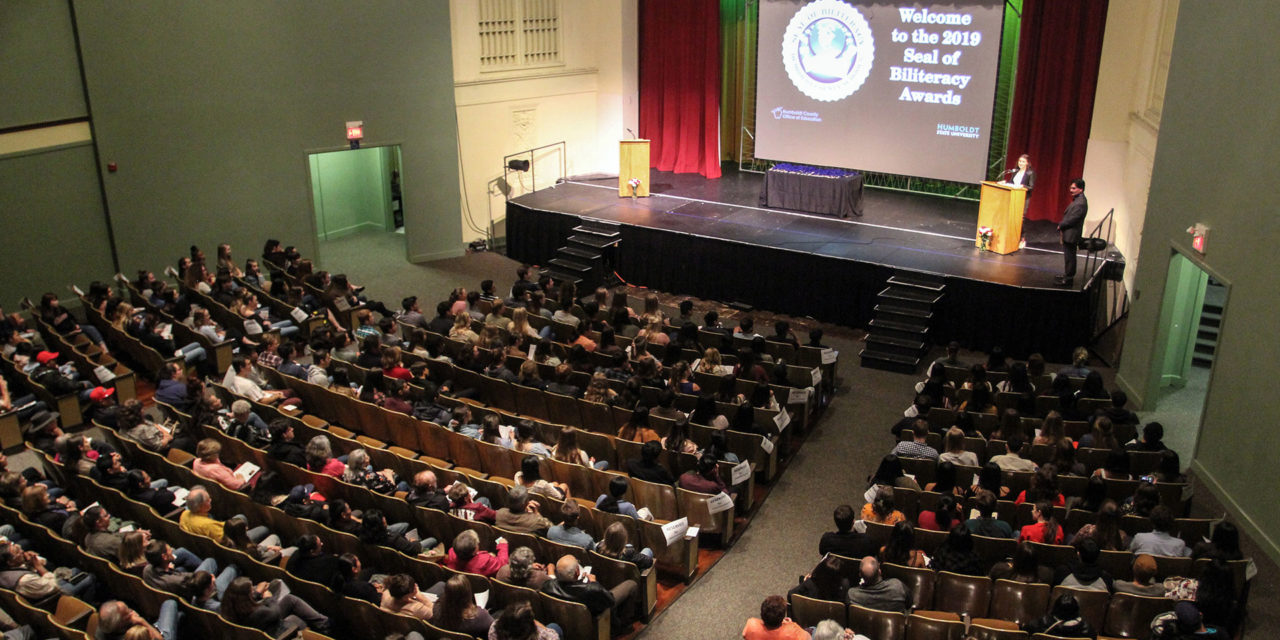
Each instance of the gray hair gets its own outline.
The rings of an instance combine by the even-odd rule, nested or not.
[[[812,638],[814,640],[840,640],[844,632],[844,627],[836,621],[829,619],[820,621],[816,626]]]
[[[477,533],[471,529],[465,529],[456,536],[453,543],[453,550],[456,556],[461,560],[468,560],[475,555],[479,547],[479,538]]]
[[[324,459],[332,458],[332,448],[329,439],[323,435],[316,435],[310,439],[305,449],[306,456],[309,458]]]
[[[251,406],[249,402],[242,399],[238,399],[232,403],[231,408],[233,415],[242,416],[249,414],[251,410]]]
[[[129,623],[130,618],[127,615],[128,609],[126,604],[118,600],[110,600],[102,604],[99,608],[100,621],[99,626],[100,631],[107,634],[114,634],[125,630]]]
[[[204,505],[210,502],[210,497],[206,488],[202,485],[196,485],[191,487],[186,498],[186,505],[189,511],[197,512],[201,510]]]
[[[535,555],[532,549],[526,546],[522,546],[515,549],[509,556],[509,566],[510,578],[518,580],[525,580],[530,574],[531,570],[531,566],[535,561]]]
[[[347,464],[348,469],[358,473],[363,471],[367,466],[369,462],[369,457],[367,451],[362,448],[358,448],[349,452]]]

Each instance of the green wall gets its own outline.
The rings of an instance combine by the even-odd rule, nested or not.
[[[83,117],[87,115],[76,54],[71,18],[66,0],[11,0],[0,3],[0,88],[0,128]]]
[[[0,215],[5,229],[0,235],[0,256],[4,256],[0,273],[0,305],[7,311],[18,311],[17,301],[26,295],[36,302],[44,291],[53,291],[63,297],[74,296],[65,288],[73,283],[85,288],[93,280],[107,280],[114,274],[98,185],[93,175],[94,163],[91,145],[86,144],[56,150],[0,158]]]
[[[1280,397],[1273,384],[1280,369],[1280,290],[1277,286],[1280,196],[1271,186],[1280,182],[1279,119],[1274,116],[1280,100],[1280,71],[1261,63],[1275,58],[1274,34],[1280,31],[1280,15],[1273,2],[1253,0],[1228,3],[1181,2],[1135,283],[1135,298],[1128,324],[1118,380],[1140,404],[1156,397],[1160,373],[1159,336],[1169,334],[1158,325],[1170,251],[1176,248],[1230,288],[1193,466],[1202,485],[1217,494],[1274,559],[1280,560],[1280,508],[1272,495],[1280,482],[1280,465],[1274,464],[1280,436],[1271,417],[1280,414]],[[1198,221],[1210,226],[1206,256],[1195,258],[1186,229]]]
[[[238,260],[257,254],[264,238],[273,237],[315,256],[316,240],[308,173],[308,153],[346,148],[344,122],[364,120],[367,146],[401,144],[403,153],[408,258],[418,261],[462,255],[448,2],[388,0],[355,4],[333,0],[267,3],[245,0],[210,3],[176,3],[164,0],[136,0],[125,3],[75,0],[93,119],[102,161],[119,163],[119,173],[103,173],[122,269],[159,268],[198,243],[209,255],[218,242],[231,242]]]
[[[314,154],[310,156],[310,174],[318,238],[331,240],[366,230],[389,230],[390,184],[389,156],[393,153],[390,146]]]

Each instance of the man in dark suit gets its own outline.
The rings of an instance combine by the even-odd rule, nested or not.
[[[1077,244],[1081,238],[1083,226],[1088,210],[1088,204],[1084,192],[1086,182],[1082,179],[1075,179],[1070,183],[1069,191],[1073,199],[1064,212],[1063,218],[1057,227],[1060,233],[1064,257],[1064,274],[1053,279],[1056,285],[1071,286],[1076,270],[1076,260]]]
[[[837,531],[824,533],[820,540],[819,547],[819,554],[824,555],[831,553],[845,557],[858,559],[875,554],[878,550],[878,545],[865,534],[854,530],[855,513],[851,505],[840,505],[835,510],[833,515]]]

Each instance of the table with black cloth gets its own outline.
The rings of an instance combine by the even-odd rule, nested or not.
[[[843,218],[862,215],[863,178],[859,172],[849,170],[780,163],[773,166],[766,173],[760,199],[761,206],[837,216]]]

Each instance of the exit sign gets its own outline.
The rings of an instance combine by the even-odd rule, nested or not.
[[[1187,229],[1187,231],[1192,237],[1191,245],[1194,250],[1203,255],[1206,251],[1207,235],[1209,230],[1208,226],[1202,223],[1197,223]]]
[[[359,140],[363,138],[363,121],[350,121],[346,123],[347,140]]]

